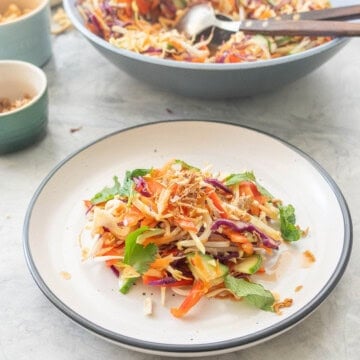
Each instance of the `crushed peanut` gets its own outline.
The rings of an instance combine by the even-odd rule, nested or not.
[[[305,228],[307,229],[301,230],[301,236],[303,237],[307,237],[309,233],[309,228]]]
[[[275,303],[273,307],[276,314],[280,315],[283,313],[279,310],[282,308],[284,308],[291,307],[293,303],[293,299],[289,298],[287,298],[280,302]]]
[[[307,250],[303,252],[303,254],[308,261],[312,263],[316,261],[316,259],[312,252],[308,250]]]
[[[54,15],[53,14],[52,19],[53,25],[52,23],[51,33],[54,35],[58,35],[63,33],[68,30],[72,27],[72,24],[70,20],[66,14],[63,8],[59,7],[56,11]]]
[[[20,108],[24,106],[31,101],[32,97],[31,97],[27,94],[26,94],[21,98],[17,99],[13,101],[7,98],[0,98],[0,114],[3,113],[9,112]]]
[[[26,9],[21,9],[18,5],[11,3],[3,13],[0,13],[0,24],[5,23],[7,23],[15,20],[31,12],[31,9],[25,8]]]
[[[71,275],[70,273],[65,271],[61,271],[60,274],[64,280],[69,280],[71,279]]]
[[[302,267],[304,268],[308,268],[313,265],[316,260],[316,259],[312,252],[308,250],[307,250],[302,253]]]
[[[295,288],[295,292],[299,292],[301,289],[302,291],[303,285],[299,285]]]

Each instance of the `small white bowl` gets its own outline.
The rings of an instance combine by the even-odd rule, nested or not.
[[[32,144],[41,139],[45,135],[48,121],[48,103],[47,80],[45,73],[37,67],[29,63],[18,61],[0,61],[0,98],[5,98],[11,101],[22,98],[27,95],[32,99],[23,106],[8,112],[0,113],[0,154],[16,151]]]

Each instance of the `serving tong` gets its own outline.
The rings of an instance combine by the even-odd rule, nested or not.
[[[191,7],[178,22],[176,26],[179,32],[183,32],[188,38],[194,38],[208,29],[213,28],[223,30],[220,35],[224,40],[229,37],[231,33],[242,31],[246,33],[258,33],[266,35],[281,36],[333,36],[352,37],[360,35],[360,23],[352,22],[346,22],[346,20],[360,19],[360,5],[355,5],[303,12],[294,14],[277,16],[266,20],[257,20],[249,19],[238,21],[234,21],[221,14],[216,14],[212,6],[208,3],[202,3]]]

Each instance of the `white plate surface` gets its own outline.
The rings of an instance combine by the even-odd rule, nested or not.
[[[318,307],[339,281],[346,267],[351,250],[352,236],[351,220],[345,200],[335,183],[319,165],[302,152],[281,140],[248,128],[217,122],[195,121],[165,121],[141,126],[114,133],[91,144],[66,159],[51,172],[39,187],[30,204],[24,225],[24,246],[27,263],[36,282],[45,295],[63,312],[85,328],[120,345],[144,352],[179,356],[212,355],[231,351],[255,344],[277,335],[295,325]],[[117,278],[102,264],[81,264],[78,237],[85,222],[84,210],[82,200],[89,198],[106,185],[111,185],[112,175],[119,175],[120,180],[128,169],[160,166],[170,158],[179,158],[198,167],[213,164],[214,171],[239,172],[252,169],[261,183],[272,193],[295,206],[299,225],[310,228],[308,237],[289,247],[283,245],[280,251],[292,254],[277,282],[262,282],[266,287],[294,300],[293,306],[284,310],[281,316],[251,308],[245,304],[223,300],[205,299],[183,320],[173,318],[168,309],[180,303],[181,297],[168,296],[165,308],[161,306],[159,294],[137,285],[126,297],[117,291]],[[156,307],[153,316],[144,316],[142,311],[144,298],[143,292],[152,297]],[[316,263],[306,268],[302,266],[303,253],[308,249],[316,256]],[[62,275],[63,270],[71,274],[71,279],[66,281]],[[303,285],[302,291],[294,292],[297,285]]]

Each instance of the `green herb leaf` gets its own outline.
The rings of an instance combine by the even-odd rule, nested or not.
[[[149,229],[141,234],[142,235],[138,235],[137,240],[136,239],[137,244],[141,244],[147,239],[155,236],[162,235],[165,231],[165,230],[157,228],[151,228]]]
[[[191,165],[190,165],[184,161],[182,160],[176,159],[175,162],[175,164],[180,164],[184,169],[191,170],[200,171],[200,169]]]
[[[244,181],[250,181],[254,183],[257,187],[260,193],[272,199],[273,197],[263,186],[258,183],[254,174],[252,171],[236,174],[232,174],[225,178],[224,184],[227,186],[230,186],[238,184]]]
[[[126,171],[125,177],[123,183],[123,185],[120,190],[120,195],[130,198],[129,199],[130,202],[134,192],[134,183],[133,178],[148,175],[146,174],[150,173],[151,169],[136,169],[132,171]]]
[[[232,174],[225,178],[224,184],[227,186],[230,186],[238,184],[241,182],[246,181],[257,181],[253,172],[243,172],[245,173],[233,174]]]
[[[289,43],[290,41],[291,43],[292,37],[290,36],[283,36],[279,37],[275,37],[275,41],[277,46],[283,46]]]
[[[121,186],[116,175],[113,177],[114,183],[113,187],[109,188],[110,187],[105,187],[90,200],[93,205],[100,203],[105,202],[114,198],[115,195],[119,195]]]
[[[273,311],[272,307],[275,301],[274,297],[270,291],[265,289],[262,285],[246,281],[247,280],[236,278],[228,274],[225,278],[225,286],[233,292],[239,297],[243,298],[249,303],[263,310],[268,311]]]
[[[124,263],[131,266],[138,272],[141,274],[147,271],[150,265],[154,260],[158,249],[155,244],[149,244],[145,247],[142,245],[137,243],[138,236],[145,232],[149,230],[149,226],[144,226],[130,233],[126,238],[125,242],[125,246]]]
[[[299,240],[301,236],[301,231],[296,225],[295,208],[291,205],[287,205],[289,206],[280,206],[279,208],[280,220],[280,229],[283,239],[290,242]]]
[[[145,246],[136,243],[138,237],[143,233],[149,230],[150,227],[144,226],[128,234],[125,240],[124,264],[128,265],[132,267],[140,274],[145,273],[148,269],[150,265],[155,259],[156,254],[158,250],[157,246],[154,244],[149,244]],[[134,277],[125,280],[120,290],[124,295],[129,291],[131,287],[136,281],[139,277]]]
[[[121,288],[118,290],[124,295],[128,293],[132,286],[135,284],[138,277],[132,277],[134,278],[129,278],[123,281]]]

